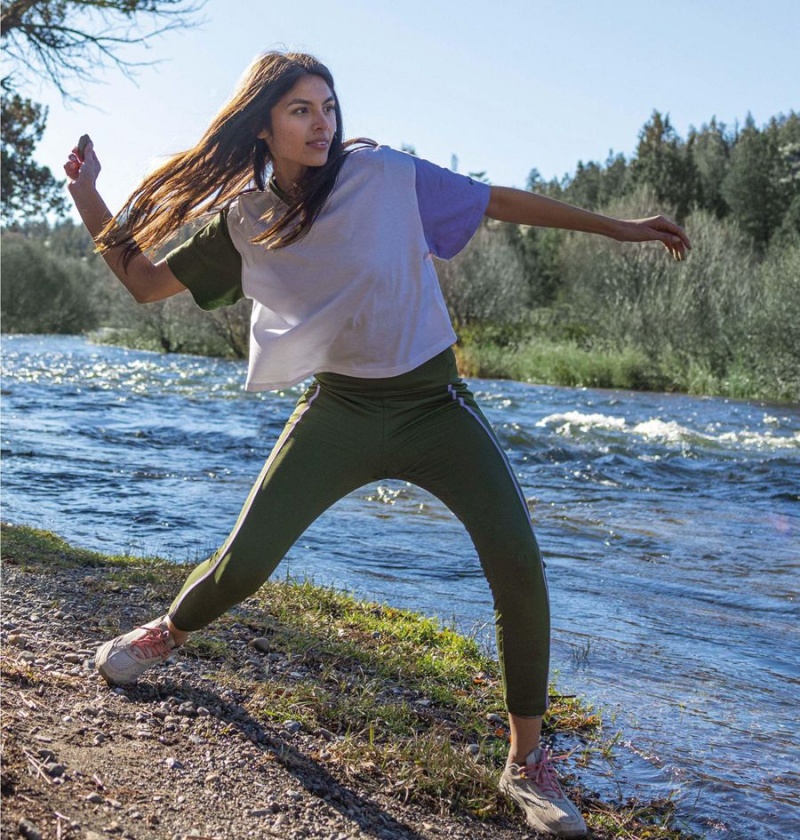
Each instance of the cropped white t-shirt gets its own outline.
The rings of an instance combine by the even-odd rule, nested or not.
[[[271,207],[281,213],[285,204],[270,190],[243,193],[221,215],[166,257],[172,272],[190,290],[201,307],[210,309],[246,297],[253,299],[249,366],[246,388],[253,391],[283,389],[315,373],[328,372],[367,378],[385,378],[409,372],[456,341],[431,256],[449,259],[464,247],[479,225],[489,200],[489,186],[404,153],[381,146],[355,150],[346,157],[333,191],[305,237],[283,248],[269,249],[251,242],[266,226],[262,218]]]

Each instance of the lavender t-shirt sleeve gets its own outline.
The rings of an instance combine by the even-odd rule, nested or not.
[[[484,215],[489,201],[490,187],[486,184],[456,173],[419,158],[413,156],[416,172],[416,187],[417,201],[427,243],[434,255],[443,259],[450,259],[462,250],[476,231]]]

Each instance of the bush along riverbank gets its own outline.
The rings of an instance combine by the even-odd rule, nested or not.
[[[476,643],[424,617],[385,605],[360,602],[341,592],[303,582],[270,582],[255,596],[196,636],[177,654],[142,677],[136,686],[108,688],[92,667],[98,643],[165,610],[186,570],[164,560],[110,557],[71,547],[53,534],[24,527],[4,526],[2,614],[3,838],[95,838],[115,836],[145,840],[191,837],[234,839],[275,835],[287,838],[516,838],[533,836],[519,813],[496,790],[507,742],[496,662],[482,653]],[[573,749],[563,781],[587,818],[591,837],[663,840],[689,837],[672,825],[672,803],[605,802],[581,784],[580,754],[602,746],[602,726],[596,714],[573,698],[555,695],[546,720],[546,737],[557,752]]]

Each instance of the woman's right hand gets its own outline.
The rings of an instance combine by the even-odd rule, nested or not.
[[[78,146],[74,146],[63,169],[69,178],[68,188],[73,196],[87,189],[94,189],[101,170],[101,165],[94,151],[93,143],[90,139],[85,148],[83,158],[81,158]]]

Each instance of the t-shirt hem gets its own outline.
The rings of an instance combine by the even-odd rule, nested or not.
[[[280,382],[258,381],[247,380],[244,390],[252,392],[275,391],[290,388],[319,373],[329,373],[344,376],[367,379],[380,379],[403,375],[413,370],[431,359],[456,343],[457,338],[454,333],[445,343],[440,342],[425,351],[407,362],[387,368],[373,369],[366,371],[362,368],[339,365],[327,366],[323,369],[317,368],[312,369],[288,380]]]

